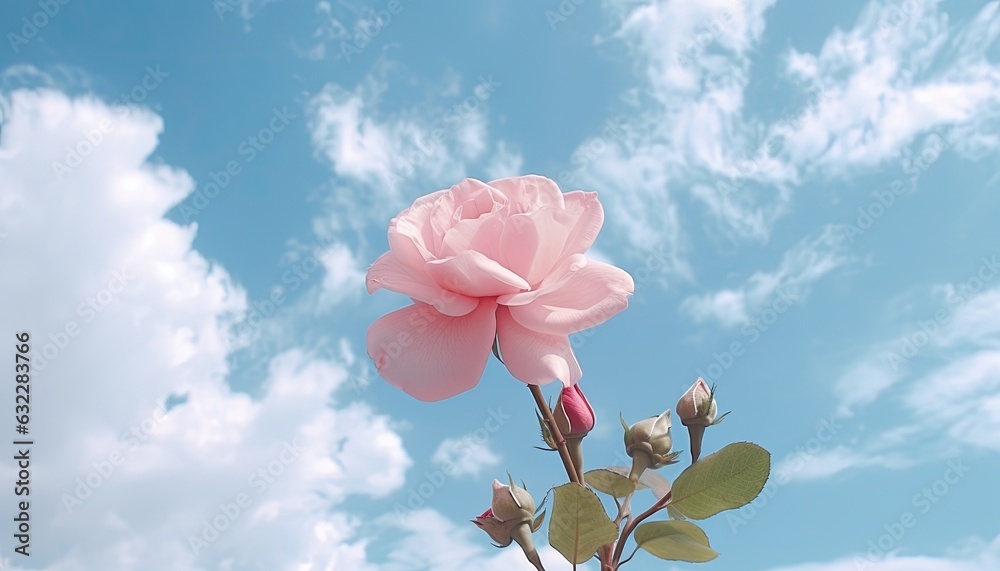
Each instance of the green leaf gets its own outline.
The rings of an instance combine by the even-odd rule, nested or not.
[[[698,520],[705,519],[722,511],[741,507],[756,498],[766,483],[770,470],[770,454],[760,446],[747,442],[731,444],[689,466],[673,483],[672,507],[689,518]]]
[[[658,500],[671,491],[671,485],[669,481],[658,472],[654,470],[644,470],[635,486],[636,491],[649,488]],[[604,469],[615,473],[624,477],[628,478],[631,472],[631,467],[623,466],[609,466]]]
[[[656,522],[645,523],[637,527],[634,533],[634,538],[638,546],[655,556],[667,560],[683,561],[697,563],[711,561],[717,557],[718,553],[710,547],[708,538],[704,531],[692,523],[683,521],[660,521]]]
[[[590,486],[599,491],[617,498],[622,498],[635,492],[636,486],[629,478],[609,469],[602,469],[589,470],[584,476],[586,483]]]
[[[677,520],[686,520],[687,518],[678,510],[671,505],[669,503],[666,508],[668,516],[672,519]]]
[[[618,528],[605,512],[600,500],[594,493],[580,484],[569,483],[553,488],[554,500],[548,532],[549,544],[557,550],[571,563],[581,564],[592,558],[599,547],[617,540]]]

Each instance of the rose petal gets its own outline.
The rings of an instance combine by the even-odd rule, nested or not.
[[[463,251],[470,250],[479,252],[494,260],[501,260],[499,244],[506,217],[506,212],[498,211],[473,220],[460,220],[450,229],[446,233],[443,239],[440,252],[443,257],[453,256]]]
[[[508,308],[501,305],[496,311],[497,337],[504,362],[511,375],[525,383],[539,385],[559,380],[566,386],[574,384],[582,377],[582,371],[566,336],[542,334],[522,326],[512,317]]]
[[[529,285],[524,279],[495,261],[478,252],[472,251],[464,251],[448,259],[430,261],[425,266],[427,273],[438,285],[447,290],[471,297],[489,297],[513,293],[528,289]]]
[[[628,272],[611,265],[589,260],[587,265],[571,273],[571,277],[558,287],[554,287],[527,304],[510,307],[510,314],[522,325],[537,332],[555,335],[568,335],[600,324],[627,307],[629,297],[634,291],[634,283]]]
[[[436,401],[446,399],[472,388],[479,382],[489,357],[496,330],[495,302],[489,298],[479,300],[479,306],[469,314],[459,317],[449,317],[438,312],[430,305],[419,303],[390,313],[380,318],[369,327],[366,338],[368,354],[373,360],[379,373],[386,381],[422,401]]]
[[[573,254],[581,254],[591,247],[603,225],[604,217],[603,208],[597,197],[597,192],[572,191],[563,195],[567,212],[574,218],[575,222],[566,240],[562,256],[567,256]]]
[[[442,289],[438,284],[421,270],[415,271],[402,263],[394,252],[390,251],[382,255],[369,267],[366,277],[366,285],[369,295],[382,288],[411,297],[412,299],[433,305],[436,310],[448,316],[460,316],[468,314],[478,306],[478,299],[472,298]]]
[[[488,185],[502,192],[510,201],[511,209],[511,214],[529,212],[545,206],[556,206],[563,210],[565,206],[563,195],[557,184],[548,178],[536,175],[525,175],[493,180]]]
[[[557,265],[542,282],[529,291],[505,295],[498,297],[498,303],[509,306],[526,305],[539,297],[556,289],[573,277],[572,274],[589,264],[589,260],[583,254],[575,254],[559,261]]]
[[[476,179],[466,179],[451,189],[456,203],[452,219],[456,222],[461,220],[476,219],[484,215],[497,211],[509,202],[503,193]]]
[[[573,228],[576,219],[562,208],[554,207],[544,207],[531,212],[509,216],[505,222],[500,241],[501,258],[509,268],[525,279],[531,286],[536,286],[548,275],[562,255],[567,238]]]
[[[418,198],[414,202],[411,206],[405,209],[391,220],[389,228],[389,242],[394,243],[392,234],[397,233],[409,237],[418,249],[425,253],[428,259],[436,255],[437,251],[435,239],[430,221],[431,214],[435,209],[436,204],[449,193],[449,189],[443,189]]]

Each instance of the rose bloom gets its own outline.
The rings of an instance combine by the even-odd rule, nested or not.
[[[367,331],[367,350],[382,378],[424,402],[445,399],[475,387],[483,373],[495,338],[498,342],[506,367],[517,380],[536,385],[558,380],[571,387],[583,375],[567,335],[598,325],[627,307],[627,297],[635,291],[632,276],[617,267],[590,260],[584,255],[599,233],[605,215],[595,192],[561,192],[555,182],[541,176],[529,175],[495,180],[487,184],[473,178],[422,197],[390,221],[388,232],[389,251],[378,258],[368,270],[366,283],[369,294],[382,288],[409,296],[415,304],[380,317]]]

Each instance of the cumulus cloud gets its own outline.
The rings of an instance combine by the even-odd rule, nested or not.
[[[440,443],[432,456],[431,461],[441,467],[445,473],[456,477],[467,476],[478,476],[484,468],[498,465],[502,459],[489,447],[487,442],[480,439],[475,435],[470,434],[459,438],[447,438]]]
[[[159,118],[143,110],[113,109],[91,97],[72,98],[52,90],[20,90],[9,94],[10,107],[0,143],[0,184],[4,189],[0,212],[7,237],[0,246],[6,264],[21,269],[2,281],[3,298],[16,301],[6,314],[14,326],[31,332],[35,366],[32,435],[40,445],[33,472],[46,475],[45,492],[31,498],[35,541],[47,547],[33,553],[33,560],[46,569],[182,569],[259,564],[271,569],[290,569],[309,562],[337,567],[362,560],[365,542],[355,536],[356,519],[334,509],[350,494],[382,497],[401,487],[409,459],[390,421],[362,403],[339,404],[336,395],[348,376],[344,362],[316,358],[296,349],[273,358],[262,394],[258,399],[233,390],[227,383],[228,325],[245,314],[246,296],[221,267],[208,263],[191,245],[197,228],[177,226],[163,215],[193,190],[193,181],[184,171],[148,162],[163,126]],[[87,155],[60,179],[52,161],[66,161],[67,145]],[[79,142],[105,121],[115,129],[89,148]],[[0,469],[6,479],[14,478],[9,460]]]

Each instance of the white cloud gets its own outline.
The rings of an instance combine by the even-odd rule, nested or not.
[[[832,271],[850,262],[845,243],[845,234],[842,227],[829,224],[817,237],[805,238],[786,252],[777,268],[771,272],[755,272],[739,289],[725,289],[715,292],[686,298],[681,305],[681,310],[689,315],[695,322],[716,321],[723,327],[737,327],[749,321],[767,307],[774,306],[775,312],[780,313],[787,310],[792,304],[803,303],[811,288],[811,284]]]
[[[425,509],[409,513],[397,526],[406,532],[405,536],[397,542],[389,553],[387,564],[382,567],[382,571],[465,571],[471,569],[486,571],[531,571],[535,567],[528,562],[516,544],[497,552],[484,541],[489,539],[487,535],[468,523],[459,527],[435,511]],[[553,548],[536,543],[539,555],[546,569],[550,571],[569,571],[573,567]],[[594,568],[590,563],[576,566],[582,571]],[[541,540],[540,534],[535,534],[535,542]]]
[[[856,362],[846,369],[837,380],[834,385],[834,390],[840,400],[840,412],[848,414],[856,407],[869,405],[888,389],[904,377],[904,369],[892,367],[884,352],[874,352],[868,357]]]
[[[365,272],[351,250],[345,244],[333,244],[324,251],[320,259],[325,269],[325,273],[321,287],[324,295],[323,302],[325,306],[336,304],[346,299],[356,298],[364,292]]]
[[[803,454],[784,460],[775,467],[774,473],[783,475],[787,482],[805,482],[825,479],[852,469],[874,466],[880,466],[891,469],[900,469],[912,466],[914,462],[908,460],[904,457],[896,454],[882,455],[850,448],[840,445],[828,451],[812,454]]]
[[[895,552],[879,557],[870,557],[861,553],[828,562],[805,563],[773,568],[768,571],[856,571],[860,570],[873,571],[991,571],[1000,567],[1000,536],[989,544],[982,546],[970,554],[942,557],[913,555],[909,556],[902,556]]]
[[[938,369],[934,370],[913,383],[904,396],[905,403],[915,416],[944,430],[953,442],[964,442],[1000,451],[1000,351],[986,350],[965,355]]]
[[[995,135],[1000,115],[1000,66],[988,60],[987,54],[1000,35],[996,17],[998,2],[988,2],[971,22],[956,29],[949,29],[949,16],[940,12],[938,2],[915,2],[910,13],[902,13],[897,3],[872,1],[859,17],[855,27],[848,31],[834,30],[817,55],[791,51],[788,60],[788,72],[824,94],[823,102],[805,114],[800,124],[774,127],[771,133],[784,138],[783,155],[792,162],[808,170],[821,169],[845,175],[851,167],[871,167],[900,156],[901,152],[922,135],[955,125],[958,150],[974,158],[1000,147],[1000,140]]]
[[[483,441],[472,434],[457,438],[449,438],[442,441],[438,446],[432,456],[431,461],[441,467],[445,473],[455,477],[468,476],[479,476],[483,469],[500,464],[501,458],[488,445],[488,441]]]
[[[254,399],[227,386],[228,324],[244,314],[247,299],[222,268],[210,264],[191,246],[196,227],[181,227],[163,218],[166,212],[193,190],[193,180],[181,171],[145,162],[155,149],[162,121],[140,109],[120,114],[91,97],[73,99],[51,90],[13,91],[0,145],[0,185],[5,191],[0,207],[7,237],[0,246],[5,262],[22,270],[7,273],[0,289],[4,299],[16,299],[6,314],[13,326],[31,331],[35,368],[32,434],[45,450],[31,464],[35,474],[47,474],[45,492],[32,501],[33,532],[47,547],[32,554],[37,565],[50,570],[91,569],[154,570],[232,567],[250,561],[274,570],[312,563],[317,567],[362,568],[365,543],[354,520],[336,508],[350,494],[381,497],[401,487],[409,460],[391,424],[365,404],[338,404],[337,395],[348,376],[345,365],[292,349],[272,359],[261,396]],[[51,162],[64,159],[65,145],[77,145],[82,133],[106,119],[116,126],[60,183]],[[222,515],[219,506],[235,502],[241,492],[250,500],[216,540],[194,554],[188,540]],[[183,401],[164,413],[160,407],[170,395],[183,395]],[[3,478],[14,478],[10,461],[0,467]]]
[[[625,44],[637,61],[640,89],[626,92],[629,130],[580,173],[588,187],[607,189],[609,217],[634,245],[665,244],[679,256],[674,272],[690,278],[684,259],[689,233],[698,229],[677,213],[678,203],[689,196],[705,208],[711,225],[704,230],[734,240],[768,241],[774,222],[792,211],[795,190],[818,178],[837,179],[852,176],[857,168],[873,169],[898,160],[902,169],[919,168],[921,153],[938,153],[942,133],[955,142],[946,145],[969,159],[979,159],[1000,147],[1000,66],[986,56],[1000,37],[996,2],[987,3],[969,23],[948,26],[954,19],[940,12],[942,3],[922,2],[917,13],[893,20],[899,3],[872,1],[848,31],[833,30],[817,54],[790,49],[783,72],[794,85],[787,90],[798,100],[783,111],[779,118],[766,120],[749,115],[743,98],[751,79],[753,53],[764,34],[765,16],[773,2],[651,0],[643,3],[608,1],[605,6],[622,22],[611,37]],[[717,302],[724,306],[735,301],[724,294]]]
[[[316,61],[326,59],[328,52],[328,47],[337,42],[353,40],[351,34],[338,17],[335,16],[332,4],[326,0],[322,0],[316,3],[314,10],[316,15],[316,19],[319,23],[309,38],[310,47],[304,48],[295,47],[296,51],[304,58]]]
[[[750,131],[743,117],[743,93],[750,79],[750,53],[764,32],[764,15],[774,1],[742,2],[719,0],[709,2],[654,1],[645,3],[607,2],[608,9],[621,17],[621,24],[613,35],[631,50],[643,79],[642,95],[630,96],[628,126],[624,135],[608,142],[609,148],[587,164],[581,174],[586,186],[608,190],[609,214],[637,248],[659,243],[677,255],[672,272],[690,279],[691,272],[682,254],[686,251],[686,233],[691,231],[676,212],[680,193],[689,192],[722,222],[719,229],[736,237],[766,238],[770,221],[782,212],[789,193],[782,185],[789,177],[775,161],[764,160],[737,192],[720,197],[712,187],[716,180],[739,175],[737,169],[749,157],[740,150],[750,147]]]
[[[512,150],[505,142],[500,141],[497,146],[494,156],[485,168],[487,178],[491,180],[524,174],[522,170],[523,164],[523,157],[519,152]]]
[[[310,101],[309,110],[312,141],[317,153],[328,161],[337,179],[327,199],[328,212],[317,224],[317,233],[335,235],[346,229],[355,229],[360,235],[368,223],[377,221],[379,226],[420,195],[455,184],[475,170],[483,170],[487,175],[521,169],[523,158],[503,141],[490,142],[487,110],[490,98],[504,85],[488,76],[478,78],[455,96],[437,106],[419,106],[390,113],[384,112],[380,105],[383,94],[392,87],[383,77],[389,72],[381,67],[351,91],[330,83]],[[448,72],[445,82],[454,82],[454,72]]]
[[[879,424],[878,432],[850,451],[838,450],[812,458],[812,467],[796,476],[802,479],[822,479],[850,468],[877,465],[892,469],[908,466],[899,458],[908,458],[910,463],[934,461],[956,454],[966,447],[1000,450],[1000,335],[995,323],[997,301],[1000,297],[1000,286],[972,293],[962,283],[934,287],[939,295],[934,299],[942,305],[928,314],[935,318],[920,320],[902,335],[870,347],[864,357],[846,366],[833,387],[839,402],[838,413],[852,417],[859,423],[870,420]]]

